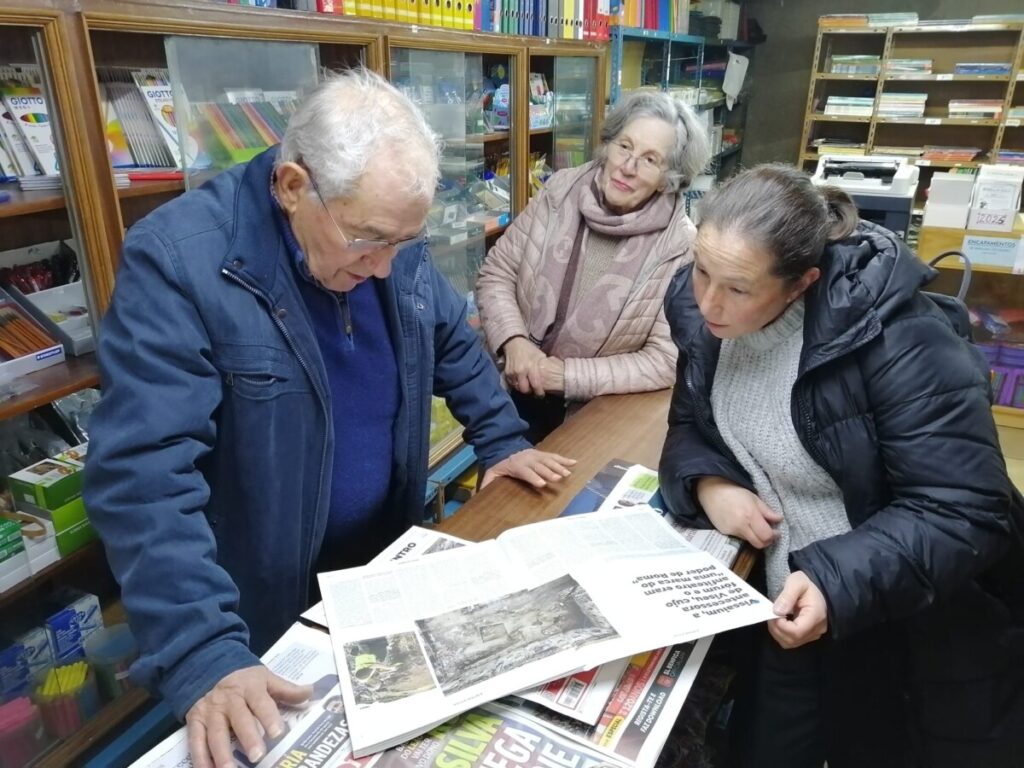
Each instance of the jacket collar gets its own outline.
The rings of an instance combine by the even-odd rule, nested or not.
[[[231,242],[221,266],[222,270],[242,279],[276,300],[280,290],[278,269],[287,265],[288,253],[285,242],[274,222],[275,213],[272,198],[268,191],[271,175],[280,150],[275,146],[260,154],[246,165],[235,193]],[[277,235],[274,245],[267,242],[268,231]]]

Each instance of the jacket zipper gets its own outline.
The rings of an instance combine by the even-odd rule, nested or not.
[[[221,273],[226,277],[256,297],[270,309],[271,319],[282,334],[302,368],[313,384],[320,400],[322,410],[326,413],[326,406],[323,394],[320,390],[316,379],[312,374],[311,370],[299,351],[291,335],[283,323],[273,311],[272,303],[266,294],[226,269],[222,268]],[[322,491],[323,479],[327,456],[327,448],[326,441],[324,441],[318,483],[318,498]],[[307,572],[311,572],[315,559],[312,539],[316,537],[311,537],[311,544],[309,555]]]
[[[692,374],[692,366],[689,362],[685,368],[684,377],[685,383],[690,393],[698,423],[698,427],[705,435],[709,436],[718,448],[722,451],[724,455],[733,456],[732,452],[725,443],[717,429],[712,426],[706,414],[699,404],[695,387],[693,383]]]
[[[353,334],[353,326],[349,301],[346,293],[341,293],[336,295],[338,304],[340,308],[343,322],[344,331],[347,338],[351,343]]]

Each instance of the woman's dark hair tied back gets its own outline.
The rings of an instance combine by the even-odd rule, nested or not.
[[[741,172],[707,194],[701,202],[701,228],[711,228],[722,234],[727,233],[769,252],[774,259],[773,273],[784,280],[796,281],[809,269],[817,265],[827,244],[843,239],[853,232],[858,222],[857,209],[851,198],[842,189],[832,186],[816,187],[806,174],[791,165],[774,163],[760,165]]]
[[[818,188],[822,193],[828,213],[830,227],[827,236],[827,242],[837,242],[849,236],[855,229],[859,220],[859,212],[854,202],[845,191],[835,185],[826,185]]]

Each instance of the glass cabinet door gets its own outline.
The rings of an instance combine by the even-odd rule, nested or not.
[[[512,56],[504,54],[467,53],[395,47],[391,49],[391,81],[421,108],[432,129],[444,140],[441,162],[442,178],[428,217],[431,256],[440,271],[469,302],[469,323],[479,331],[479,318],[473,294],[477,272],[485,254],[488,239],[506,227],[512,209],[514,160],[512,84],[514,80]],[[431,464],[460,444],[462,429],[441,400],[436,397],[432,409],[431,438]]]
[[[592,159],[594,147],[596,111],[595,92],[599,68],[599,59],[595,57],[542,54],[533,53],[530,58],[530,71],[529,76],[531,101],[535,101],[535,93],[541,91],[547,94],[550,113],[546,121],[538,108],[531,104],[529,176],[531,197],[540,189],[549,174],[555,171],[580,165]]]
[[[256,40],[170,36],[165,39],[168,71],[141,71],[133,74],[153,113],[170,108],[175,119],[169,126],[172,141],[177,143],[175,161],[186,169],[186,187],[196,186],[214,174],[255,157],[281,140],[289,118],[303,93],[318,82],[318,48],[315,44]],[[173,104],[167,101],[173,91]]]
[[[118,194],[122,222],[126,228],[183,191],[199,185],[219,171],[248,160],[280,139],[295,99],[319,80],[321,69],[336,70],[367,63],[368,42],[283,42],[260,39],[245,29],[220,37],[166,35],[154,30],[173,22],[160,15],[168,10],[154,6],[155,17],[136,30],[123,24],[107,29],[108,20],[85,15],[110,160],[119,183]],[[327,39],[333,28],[329,19],[287,19],[306,40],[321,32]],[[221,10],[211,5],[211,19],[222,22]]]
[[[77,204],[93,183],[82,179],[70,148],[82,126],[69,122],[81,113],[68,69],[56,59],[63,54],[58,22],[45,14],[34,24],[29,11],[10,13],[0,8],[0,368],[0,758],[3,765],[75,765],[82,751],[145,702],[147,696],[116,676],[112,665],[96,662],[95,652],[111,635],[101,627],[124,623],[113,581],[81,500],[81,452],[82,433],[64,415],[70,413],[71,401],[93,403],[98,375],[93,353],[95,307],[89,266],[100,258],[88,248],[88,209]],[[125,646],[117,664],[130,664],[131,650]],[[73,584],[77,593],[61,588]]]

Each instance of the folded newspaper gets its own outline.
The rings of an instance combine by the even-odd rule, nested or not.
[[[231,743],[236,768],[427,768],[434,765],[449,768],[499,768],[519,763],[550,768],[599,768],[645,768],[628,759],[616,759],[614,750],[590,743],[588,738],[573,735],[563,727],[553,726],[528,712],[497,703],[470,710],[419,739],[383,753],[359,759],[353,757],[330,639],[324,632],[295,624],[263,658],[265,665],[293,683],[313,685],[313,697],[304,707],[282,709],[287,731],[279,738],[267,742],[267,754],[256,764],[250,763],[237,743]],[[131,768],[192,768],[186,729],[181,728],[137,760]]]
[[[374,565],[319,575],[355,756],[365,756],[410,739],[466,710],[522,689],[624,657],[773,618],[771,604],[714,557],[693,547],[654,510],[647,506],[562,518],[510,529],[496,539],[441,552],[403,565]]]

